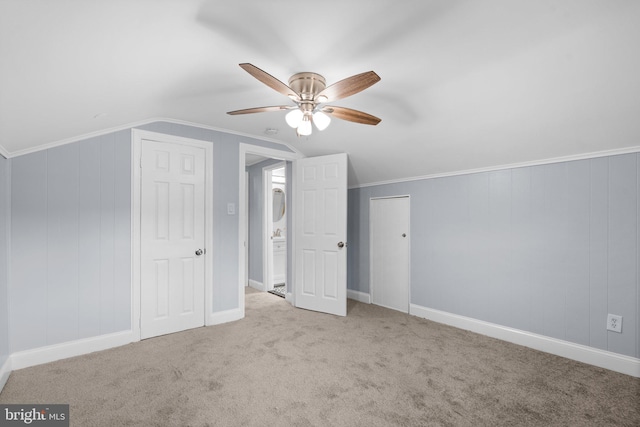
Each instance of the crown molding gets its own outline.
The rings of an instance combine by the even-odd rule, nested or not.
[[[415,181],[480,173],[535,166],[558,163],[582,160],[619,155],[638,153],[640,152],[640,146],[632,146],[632,147],[579,154],[517,163],[457,171],[396,179],[362,184],[354,186],[350,186],[349,189],[353,189],[384,185]]]
[[[292,152],[298,154],[302,154],[296,148],[289,144],[279,140],[272,138],[259,135],[255,135],[227,129],[181,120],[176,119],[160,118],[155,118],[152,122],[162,121],[163,122],[167,122],[195,127],[215,131],[236,135],[273,143],[285,146]]]
[[[287,147],[293,153],[300,154],[298,150],[286,143],[272,138],[254,135],[192,122],[162,117],[154,117],[113,127],[102,129],[101,130],[80,135],[43,144],[32,148],[10,152],[0,145],[0,154],[7,159],[37,152],[88,139],[119,131],[140,127],[155,122],[164,122],[195,127],[203,129],[221,132],[259,140],[269,142]]]

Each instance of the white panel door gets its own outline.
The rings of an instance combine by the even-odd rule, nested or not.
[[[141,339],[198,327],[204,325],[205,239],[205,150],[194,146],[142,140],[141,201]]]
[[[301,159],[294,162],[295,172],[295,234],[294,274],[295,278],[295,303],[298,307],[342,316],[346,316],[346,261],[347,249],[346,245],[347,219],[347,155],[344,153],[333,155]]]
[[[370,206],[371,283],[372,303],[378,305],[408,313],[409,305],[409,264],[410,250],[409,239],[410,201],[409,197],[396,197],[394,198],[371,199]]]

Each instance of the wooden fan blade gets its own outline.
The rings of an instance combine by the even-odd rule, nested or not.
[[[357,123],[371,125],[376,125],[382,120],[379,118],[364,112],[343,107],[329,106],[325,106],[321,111],[339,119],[345,120]]]
[[[294,106],[268,106],[266,107],[260,107],[238,110],[226,112],[228,113],[226,114],[233,115],[247,114],[264,112],[279,111],[295,108],[298,108]]]
[[[300,98],[300,95],[284,83],[276,78],[257,67],[249,63],[241,63],[239,66],[258,80],[280,93],[286,96],[291,97]]]
[[[349,77],[329,86],[319,93],[315,98],[317,100],[321,97],[326,97],[326,100],[321,102],[329,102],[341,99],[355,94],[371,86],[381,80],[379,76],[373,71],[366,72]]]

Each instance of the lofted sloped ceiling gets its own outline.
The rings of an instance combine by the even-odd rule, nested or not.
[[[426,1],[356,0],[352,1],[244,0],[0,0],[0,152],[9,157],[73,138],[157,118],[167,118],[281,141],[310,156],[347,151],[351,161],[349,181],[351,186],[582,155],[589,153],[634,151],[640,142],[640,2],[633,0],[544,0]],[[244,72],[237,64],[250,62],[285,82],[295,72],[312,71],[323,75],[329,84],[362,71],[374,70],[382,80],[365,91],[334,104],[361,110],[382,118],[378,126],[360,125],[334,119],[327,130],[300,138],[285,124],[283,111],[230,117],[226,111],[291,102]],[[276,135],[264,135],[267,128],[279,130]]]

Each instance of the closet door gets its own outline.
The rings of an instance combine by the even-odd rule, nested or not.
[[[197,327],[204,325],[205,239],[205,149],[188,145],[142,140],[141,263],[141,338],[147,338]]]
[[[408,196],[370,199],[370,252],[371,278],[370,282],[372,303],[378,305],[407,313],[409,309],[410,254],[409,235],[410,213],[410,200]]]

